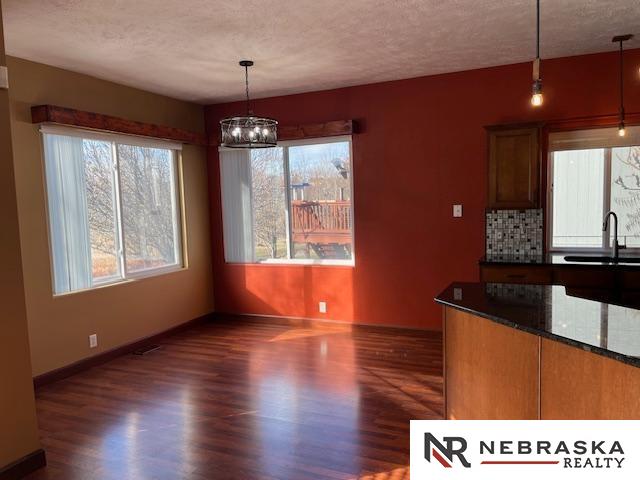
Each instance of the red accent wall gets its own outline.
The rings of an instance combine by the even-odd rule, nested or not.
[[[486,198],[487,145],[483,125],[615,114],[618,106],[617,53],[607,53],[543,61],[544,105],[538,110],[530,106],[531,63],[521,64],[258,100],[253,106],[256,113],[276,118],[285,125],[355,118],[362,132],[353,136],[355,236],[356,267],[256,265],[224,264],[221,217],[218,148],[209,148],[209,164],[216,307],[221,312],[325,318],[349,322],[440,329],[441,311],[432,298],[452,281],[478,281],[478,261],[484,252],[484,214]],[[640,112],[640,49],[626,52],[626,112]],[[219,119],[244,110],[240,103],[207,106],[206,115],[208,131],[216,133]],[[452,204],[464,204],[464,218],[452,218]],[[328,301],[328,314],[318,314],[318,301]]]

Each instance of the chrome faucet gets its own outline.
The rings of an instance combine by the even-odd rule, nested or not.
[[[603,228],[603,232],[607,232],[609,221],[609,217],[613,216],[614,222],[614,236],[612,248],[612,257],[614,262],[617,262],[619,257],[619,248],[627,248],[624,246],[620,246],[618,242],[618,218],[615,212],[610,211],[604,216]]]

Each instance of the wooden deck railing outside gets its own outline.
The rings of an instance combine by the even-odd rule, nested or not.
[[[325,243],[333,243],[346,244],[351,243],[351,233],[352,225],[350,201],[309,201],[293,200],[292,205],[292,232],[294,242]]]

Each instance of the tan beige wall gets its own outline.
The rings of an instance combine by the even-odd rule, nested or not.
[[[13,139],[24,276],[33,374],[38,375],[98,353],[163,330],[213,311],[213,293],[209,230],[206,153],[203,147],[185,146],[183,153],[184,182],[189,269],[159,276],[56,297],[52,296],[52,286],[48,240],[41,138],[36,125],[31,124],[29,107],[39,104],[49,104],[112,115],[134,120],[183,128],[204,132],[203,107],[48,66],[10,57],[8,61],[13,85],[10,94]],[[98,349],[88,349],[88,335],[98,334]]]
[[[0,232],[0,316],[0,470],[7,465],[39,448],[29,351],[20,246],[19,229],[15,190],[9,110],[9,99],[7,90],[0,90],[0,217],[2,221]],[[5,65],[5,56],[1,12],[0,15],[0,65]]]

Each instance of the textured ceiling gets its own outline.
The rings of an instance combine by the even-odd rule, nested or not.
[[[8,54],[199,103],[215,103],[242,98],[244,92],[243,73],[236,61],[246,57],[257,62],[250,74],[252,96],[261,97],[325,89],[528,61],[534,56],[535,0],[107,0],[2,0]],[[634,33],[637,37],[627,46],[640,47],[640,0],[542,0],[542,59],[612,50],[616,48],[610,41],[614,34]]]

